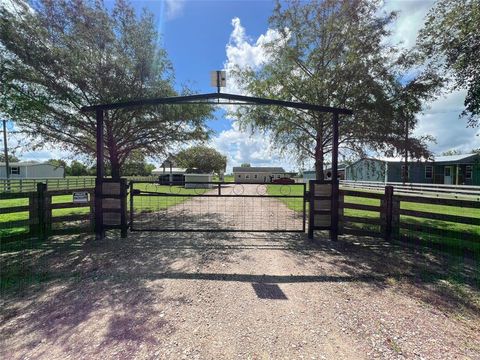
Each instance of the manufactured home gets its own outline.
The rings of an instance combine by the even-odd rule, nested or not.
[[[407,170],[407,182],[416,183],[451,184],[458,185],[480,185],[480,154],[465,154],[463,155],[437,156],[433,160],[425,161],[413,161],[409,162]],[[385,159],[363,158],[348,166],[347,167],[345,173],[346,180],[361,181],[396,182],[403,182],[402,174],[405,170],[405,163],[400,159]]]
[[[256,183],[269,183],[276,179],[285,178],[290,178],[293,174],[285,171],[282,167],[233,167],[234,181],[238,183],[243,183],[247,182]]]
[[[55,166],[47,163],[27,162],[13,162],[9,164],[9,179],[41,179],[60,178],[64,178],[65,174],[65,169],[61,166]],[[0,179],[7,179],[6,164],[4,163],[0,163]]]

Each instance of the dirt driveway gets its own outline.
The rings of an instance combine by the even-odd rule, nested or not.
[[[439,359],[480,358],[478,276],[478,264],[458,257],[420,251],[375,240],[343,237],[336,245],[324,239],[313,245],[301,233],[296,235],[219,233],[131,233],[127,240],[112,236],[102,242],[89,238],[54,238],[42,244],[25,243],[26,249],[18,251],[18,246],[2,246],[2,297],[0,334],[3,359],[164,359],[192,358],[197,359],[345,359],[398,358]]]
[[[135,229],[143,230],[160,229],[170,229],[174,230],[183,229],[207,230],[212,229],[251,231],[301,231],[303,227],[303,212],[290,209],[275,197],[267,196],[267,184],[224,184],[221,189],[221,194],[227,196],[223,197],[216,196],[218,189],[208,190],[205,194],[214,196],[200,196],[190,197],[185,201],[165,209],[162,205],[173,198],[160,196],[136,197],[135,205],[141,209],[144,205],[147,210],[156,209],[156,211],[143,213],[136,211],[133,217]],[[292,187],[300,189],[302,185],[275,185],[282,195],[292,196],[295,192]],[[299,201],[301,194],[296,198],[283,198],[284,201],[290,202]],[[154,192],[161,192],[165,189],[156,190],[154,185],[147,190]],[[198,194],[204,195],[205,189],[198,189]],[[170,194],[175,194],[175,187]],[[182,194],[177,196],[182,199]]]

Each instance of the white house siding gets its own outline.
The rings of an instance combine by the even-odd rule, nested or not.
[[[10,169],[17,167],[21,170],[19,174],[10,174],[10,179],[39,179],[60,178],[64,177],[64,167],[56,167],[52,165],[48,164],[31,164],[17,163],[13,163],[9,165]],[[0,179],[6,179],[6,171],[5,164],[0,164]]]
[[[387,164],[386,162],[374,159],[362,159],[346,167],[346,180],[363,181],[374,181],[383,182],[387,181],[388,174],[387,173]]]

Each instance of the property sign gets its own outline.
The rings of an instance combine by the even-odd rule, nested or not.
[[[88,203],[89,201],[89,193],[87,192],[73,192],[73,203]]]

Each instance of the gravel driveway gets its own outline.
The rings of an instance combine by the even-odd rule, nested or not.
[[[478,262],[455,256],[421,250],[413,246],[395,245],[374,239],[342,236],[337,244],[320,237],[316,243],[309,242],[304,234],[247,233],[155,233],[137,232],[125,239],[112,235],[101,242],[88,237],[55,237],[42,244],[33,243],[25,250],[17,251],[14,246],[2,248],[2,298],[0,332],[0,345],[3,359],[308,359],[449,359],[480,358],[480,321],[478,281]]]

